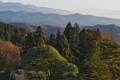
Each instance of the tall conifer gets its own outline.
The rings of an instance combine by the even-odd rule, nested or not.
[[[70,44],[71,52],[75,57],[74,60],[75,58],[75,62],[74,63],[78,62],[78,59],[77,58],[80,53],[79,48],[79,33],[80,29],[78,24],[76,23],[75,23],[73,28],[70,22],[69,22],[66,27],[64,31],[64,33],[67,39],[69,44]]]
[[[45,41],[44,32],[43,32],[41,27],[39,25],[35,33],[35,41],[36,45],[46,44],[45,43]]]
[[[47,44],[52,46],[55,47],[56,43],[56,39],[54,34],[51,34],[49,38],[48,39]]]
[[[99,44],[99,40],[95,37],[88,33],[87,30],[83,30],[80,35],[80,39],[81,45],[80,43],[81,49],[80,49],[82,54],[83,55],[79,57],[82,58],[80,64],[80,69],[79,73],[80,71],[79,77],[80,75],[80,80],[110,80],[109,71],[108,67],[104,64],[102,62],[100,59],[100,55],[101,53]]]
[[[31,47],[35,46],[35,41],[34,36],[34,32],[32,32],[28,34],[27,33],[25,43],[26,47]]]

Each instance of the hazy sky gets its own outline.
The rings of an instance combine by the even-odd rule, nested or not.
[[[87,8],[99,8],[113,10],[120,10],[120,0],[0,0],[0,1],[5,2],[19,2],[25,4],[30,4],[35,5],[39,7],[46,7],[59,9],[68,10],[84,9]]]

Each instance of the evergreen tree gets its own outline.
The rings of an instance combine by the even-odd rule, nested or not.
[[[73,25],[69,22],[66,27],[64,31],[65,36],[66,34],[66,38],[67,38],[69,43],[71,43],[70,38],[71,40],[72,35],[71,34],[73,30],[72,26]]]
[[[83,55],[79,57],[82,58],[80,64],[80,69],[79,73],[80,72],[79,76],[80,78],[78,79],[83,80],[110,80],[109,71],[108,67],[104,64],[102,62],[100,59],[100,55],[101,53],[99,44],[99,40],[95,37],[88,33],[87,30],[83,30],[80,35],[80,37],[81,45],[80,43],[81,48],[81,50],[80,48],[82,54],[80,55]]]
[[[87,29],[87,33],[88,32],[92,35],[97,38],[102,38],[101,35],[101,33],[99,29],[98,28],[93,30]]]
[[[47,44],[52,46],[55,47],[56,41],[55,35],[53,34],[51,34],[49,40],[48,39]]]
[[[79,34],[80,28],[78,24],[76,23],[75,22],[73,29],[73,34],[72,38],[73,36],[71,46],[73,46],[75,47],[72,47],[72,51],[76,57],[77,56],[80,54],[79,47],[79,40],[80,42],[79,38]]]
[[[75,23],[74,26],[76,29],[76,30],[80,31],[82,28],[77,24],[79,23]]]
[[[5,41],[5,39],[3,33],[0,33],[0,39],[4,41]]]
[[[101,38],[102,38],[101,35],[101,33],[99,29],[97,28],[98,29],[94,29],[96,30],[95,33],[96,37]]]
[[[25,35],[29,32],[27,31],[26,30],[22,28],[18,28],[8,24],[2,23],[0,21],[0,38],[2,38],[2,40],[6,41],[10,41],[14,43],[15,44],[22,44],[22,43],[25,39]]]
[[[31,47],[35,46],[35,41],[34,36],[34,32],[32,32],[26,35],[25,46],[27,47]]]
[[[59,29],[58,29],[57,33],[56,40],[55,48],[59,51],[61,51],[62,46],[61,45],[61,40],[62,36],[61,38],[61,33]]]
[[[87,43],[90,43],[90,40],[88,39],[90,35],[86,29],[83,29],[79,34],[80,44],[80,48],[79,46],[80,50],[80,54],[79,55],[78,54],[79,58],[80,61],[84,60],[85,55],[90,52],[87,50],[91,47],[87,45],[89,44]]]
[[[71,52],[75,57],[74,60],[75,58],[75,65],[77,61],[78,62],[79,62],[77,58],[80,53],[79,46],[79,34],[80,28],[78,24],[76,23],[75,23],[73,28],[70,22],[69,22],[66,27],[64,31],[64,33],[67,39],[69,44],[70,44]]]
[[[58,44],[61,40],[61,38],[62,32],[61,34],[60,29],[58,29],[57,34],[56,40]]]
[[[6,41],[10,41],[10,36],[8,32],[6,30],[6,33],[4,33],[4,37]]]
[[[62,36],[58,30],[58,34],[56,40],[56,48],[63,57],[65,58],[70,62],[74,62],[72,61],[73,55],[71,53],[70,44],[69,46],[68,40],[67,40],[65,35],[63,33]]]
[[[45,44],[45,41],[44,32],[43,32],[41,27],[39,25],[35,33],[35,44],[38,45]]]

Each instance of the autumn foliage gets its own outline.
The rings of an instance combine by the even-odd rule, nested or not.
[[[101,35],[102,39],[108,39],[115,43],[118,43],[110,34],[103,31],[99,31],[101,32]]]
[[[5,42],[0,42],[0,51],[7,60],[8,67],[9,66],[15,68],[17,68],[19,65],[21,60],[20,55],[20,51],[19,47],[18,47],[13,44],[12,43],[12,42],[7,41]]]

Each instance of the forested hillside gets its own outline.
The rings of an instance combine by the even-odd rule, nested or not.
[[[44,33],[41,26],[37,27],[36,31],[32,32],[29,32],[21,28],[19,28],[12,26],[8,24],[0,23],[0,33],[2,33],[3,37],[1,35],[0,39],[1,37],[0,45],[2,45],[2,47],[0,47],[0,59],[1,57],[0,64],[0,71],[4,71],[0,73],[0,79],[6,80],[12,78],[10,79],[14,79],[13,75],[11,76],[9,75],[13,72],[12,71],[22,67],[23,72],[19,72],[19,75],[24,75],[27,79],[32,80],[84,80],[120,80],[120,60],[119,62],[120,56],[120,45],[116,43],[116,41],[111,38],[103,37],[104,33],[105,35],[107,33],[102,32],[98,29],[82,29],[76,22],[73,26],[70,22],[66,25],[65,29],[61,32],[59,28],[56,34],[50,34],[50,36],[46,37],[45,38]],[[7,34],[8,38],[5,38]]]
[[[45,25],[46,26],[41,26],[43,31],[44,31],[44,35],[46,36],[50,36],[50,34],[56,34],[56,33],[59,28],[62,32],[64,29],[64,27],[57,26]],[[32,32],[35,31],[37,30],[35,29],[39,26],[35,26],[25,23],[19,23],[13,22],[8,24],[15,26],[19,28],[23,28],[27,30]]]
[[[22,44],[24,42],[26,34],[28,33],[28,31],[22,28],[18,28],[11,25],[0,22],[0,39],[2,39],[4,41],[10,41],[14,43],[15,44]]]
[[[102,25],[88,26],[80,26],[81,28],[88,29],[97,29],[98,28],[101,32],[103,34],[102,37],[106,38],[107,36],[107,40],[109,38],[114,38],[119,44],[120,42],[120,35],[119,37],[120,33],[120,27],[116,25],[110,24],[112,25]],[[41,26],[43,31],[44,31],[44,35],[46,36],[50,36],[50,34],[56,34],[57,30],[60,29],[61,31],[62,32],[63,32],[65,27],[56,26],[46,25],[45,26]],[[15,23],[8,23],[11,25],[21,28],[23,28],[29,31],[35,31],[37,27],[38,26],[34,26],[26,23],[19,23],[13,22]],[[106,32],[108,33],[105,33]]]
[[[108,33],[120,43],[120,27],[116,25],[112,24],[110,25],[101,25],[89,26],[85,26],[82,28],[89,29],[87,28],[92,29],[96,29],[97,28],[101,30],[99,31],[103,31]]]

